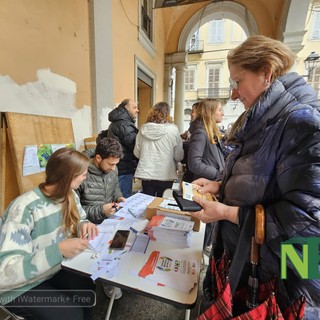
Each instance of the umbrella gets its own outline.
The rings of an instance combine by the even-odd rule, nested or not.
[[[265,237],[265,216],[264,209],[261,204],[256,205],[255,228],[255,233],[253,237],[252,236],[251,247],[250,259],[251,267],[251,274],[248,280],[248,295],[246,304],[251,310],[259,305],[258,296],[259,298],[258,287],[259,283],[258,281],[257,268],[259,261],[260,245],[264,243]]]

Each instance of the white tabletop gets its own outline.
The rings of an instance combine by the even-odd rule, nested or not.
[[[179,255],[182,253],[190,253],[197,262],[199,267],[199,275],[200,273],[205,228],[205,224],[201,223],[200,232],[193,232],[190,245],[190,248],[179,249],[175,249],[169,244],[161,243],[154,241],[150,241],[148,247],[147,252],[144,254],[127,253],[124,259],[120,262],[115,276],[111,279],[104,278],[103,275],[99,277],[114,286],[137,292],[139,294],[148,296],[176,306],[182,308],[190,309],[194,307],[197,299],[199,282],[188,294],[169,287],[157,286],[142,279],[137,274],[137,272],[143,267],[152,251],[171,250]],[[63,267],[67,268],[87,274],[89,274],[92,269],[93,258],[91,260],[92,252],[85,251],[75,257],[67,260],[62,263]],[[136,274],[133,270],[137,270]]]

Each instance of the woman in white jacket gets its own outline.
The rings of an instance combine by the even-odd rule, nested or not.
[[[142,180],[143,193],[154,196],[161,197],[165,189],[171,188],[174,180],[177,179],[177,163],[182,160],[184,155],[183,144],[178,128],[173,123],[170,113],[170,106],[165,102],[158,102],[151,110],[145,124],[141,128],[136,138],[134,153],[139,160],[137,168],[135,172],[135,177]]]

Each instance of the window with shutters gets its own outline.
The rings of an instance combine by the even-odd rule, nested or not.
[[[143,0],[141,3],[141,27],[151,42],[152,42],[153,38],[152,33],[152,1],[147,0]]]
[[[189,66],[187,70],[185,72],[185,90],[195,90],[196,74],[196,66]]]
[[[311,31],[311,39],[314,40],[320,40],[320,7],[314,7],[314,8],[312,12],[312,16]]]
[[[208,69],[208,73],[207,77],[208,81],[208,88],[219,88],[220,78],[220,68],[217,66],[210,66]]]
[[[154,29],[153,4],[154,0],[139,0],[139,41],[149,54],[153,57],[155,56],[155,49],[153,41],[154,37]]]
[[[213,44],[220,43],[224,42],[224,20],[222,19],[220,20],[213,20],[208,23],[208,44]]]

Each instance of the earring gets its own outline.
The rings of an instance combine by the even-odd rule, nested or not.
[[[265,83],[267,87],[270,83],[270,80],[266,79],[265,78]]]

